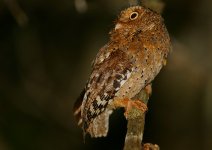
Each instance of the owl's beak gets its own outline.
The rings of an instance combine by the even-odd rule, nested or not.
[[[122,24],[118,23],[115,25],[115,30],[117,30],[121,28],[122,28]]]

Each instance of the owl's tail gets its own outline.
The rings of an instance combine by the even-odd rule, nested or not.
[[[82,126],[82,122],[81,111],[81,107],[83,100],[83,99],[85,92],[85,88],[81,93],[80,95],[76,101],[73,108],[73,112],[76,119],[76,121],[77,121],[79,126]]]
[[[107,136],[107,135],[109,128],[109,117],[112,113],[113,112],[111,108],[107,108],[104,112],[100,114],[95,118],[93,120],[89,125],[88,129],[84,130],[84,140],[85,138],[86,133],[88,133],[92,136],[90,137],[103,137]],[[75,103],[73,109],[74,115],[78,123],[78,125],[82,127],[83,126],[83,122],[81,114],[81,109],[84,96],[85,92],[85,90],[83,90],[78,98]]]

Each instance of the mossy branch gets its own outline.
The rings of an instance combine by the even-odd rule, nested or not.
[[[141,143],[143,139],[144,128],[145,122],[145,116],[146,112],[143,112],[135,107],[131,109],[130,109],[127,116],[128,116],[127,121],[128,119],[127,132],[125,139],[125,143],[124,150],[142,150],[140,149],[147,150],[159,150],[159,146],[157,145],[150,144],[150,143],[142,145]],[[149,98],[151,94],[151,85],[149,85],[139,93],[134,99],[138,100],[138,99],[145,103],[147,106]]]

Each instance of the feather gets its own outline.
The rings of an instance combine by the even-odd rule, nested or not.
[[[127,80],[130,76],[131,72],[133,71],[132,66],[132,65],[129,61],[128,57],[123,51],[119,50],[120,51],[115,51],[110,53],[110,56],[106,57],[103,61],[102,63],[94,64],[94,68],[91,74],[91,76],[87,85],[85,89],[86,91],[83,99],[83,103],[81,109],[83,124],[83,128],[84,132],[91,132],[92,137],[93,136],[97,136],[104,135],[108,131],[106,130],[105,129],[104,133],[100,133],[96,135],[93,133],[95,133],[93,129],[96,129],[93,125],[97,125],[93,122],[101,122],[98,120],[102,120],[102,124],[105,124],[106,122],[109,118],[110,111],[106,112],[105,112],[108,104],[113,100],[116,93],[120,88]],[[102,114],[104,112],[106,113]],[[105,126],[107,125],[102,125]]]
[[[82,124],[81,111],[81,107],[83,99],[85,93],[85,89],[83,89],[81,93],[80,94],[80,95],[77,99],[74,104],[73,110],[75,118],[78,123],[78,125],[82,126],[80,125]]]

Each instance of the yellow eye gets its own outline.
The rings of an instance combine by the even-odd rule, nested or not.
[[[138,16],[138,12],[132,12],[130,15],[130,20],[135,20]]]

